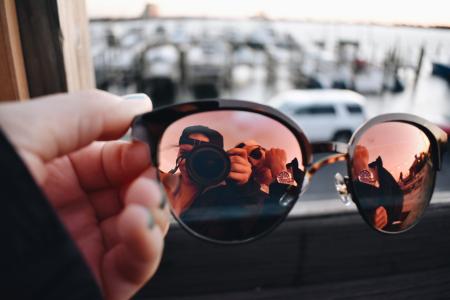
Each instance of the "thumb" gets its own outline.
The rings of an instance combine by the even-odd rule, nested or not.
[[[150,99],[143,94],[137,94],[129,100],[98,90],[93,90],[66,94],[58,94],[34,99],[24,103],[6,103],[0,105],[0,126],[32,172],[37,177],[41,177],[38,170],[42,168],[42,164],[55,158],[75,151],[98,139],[105,140],[116,139],[125,133],[131,124],[133,117],[151,110],[152,106]]]

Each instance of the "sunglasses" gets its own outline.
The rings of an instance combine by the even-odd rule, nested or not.
[[[386,114],[369,120],[354,133],[348,144],[339,142],[310,143],[297,124],[280,112],[267,106],[249,102],[233,100],[206,100],[164,107],[136,117],[132,125],[132,137],[149,145],[152,163],[158,170],[158,179],[164,188],[173,216],[183,228],[195,236],[208,241],[225,244],[243,243],[262,237],[276,228],[287,216],[299,197],[307,188],[314,174],[323,166],[339,161],[346,161],[348,176],[336,175],[336,188],[344,203],[354,202],[366,223],[376,231],[388,234],[401,233],[411,228],[418,222],[431,199],[436,178],[447,144],[447,134],[433,124],[419,117],[407,114]],[[173,147],[187,131],[189,141],[195,145],[180,167],[178,149]],[[330,153],[324,158],[314,162],[312,154]],[[258,159],[259,167],[251,167],[249,158]],[[209,142],[213,136],[215,144]],[[178,169],[173,172],[175,163]],[[263,148],[265,155],[260,154]],[[200,132],[194,130],[201,127]]]

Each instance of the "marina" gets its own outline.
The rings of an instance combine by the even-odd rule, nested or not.
[[[345,88],[354,90],[366,96],[369,117],[386,112],[408,112],[418,114],[436,122],[449,123],[450,103],[449,83],[443,77],[433,75],[433,63],[439,63],[443,70],[450,62],[450,31],[441,29],[397,27],[371,25],[297,22],[258,20],[175,19],[154,18],[129,20],[91,20],[90,26],[92,51],[98,86],[122,94],[138,91],[147,91],[152,97],[156,105],[205,98],[231,98],[266,103],[275,95],[286,90],[302,88]],[[160,97],[161,91],[165,91],[167,100]]]

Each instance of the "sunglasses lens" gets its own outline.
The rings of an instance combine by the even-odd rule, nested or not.
[[[304,169],[301,148],[297,139],[289,129],[277,121],[266,116],[251,112],[226,110],[193,114],[178,120],[170,125],[164,132],[158,150],[160,179],[165,189],[174,215],[185,228],[198,236],[211,240],[223,242],[240,242],[252,239],[269,231],[285,218],[297,199],[303,181]],[[264,160],[261,151],[254,152],[256,146],[268,149],[266,156],[270,156],[270,164]],[[180,161],[179,168],[173,171],[180,152],[187,153],[186,158]],[[187,138],[202,141],[197,145],[183,143]],[[261,160],[248,159],[255,156]]]
[[[357,140],[351,163],[351,173],[353,188],[360,210],[364,217],[375,229],[386,232],[401,232],[416,224],[430,200],[434,184],[435,172],[431,156],[431,148],[429,139],[423,131],[413,125],[401,122],[387,122],[373,126],[369,129]]]

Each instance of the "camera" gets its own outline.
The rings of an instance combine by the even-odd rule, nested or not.
[[[209,143],[204,143],[196,146],[189,152],[184,155],[186,162],[186,169],[191,180],[201,186],[210,186],[218,184],[227,178],[231,168],[231,163],[228,154],[221,148]]]

